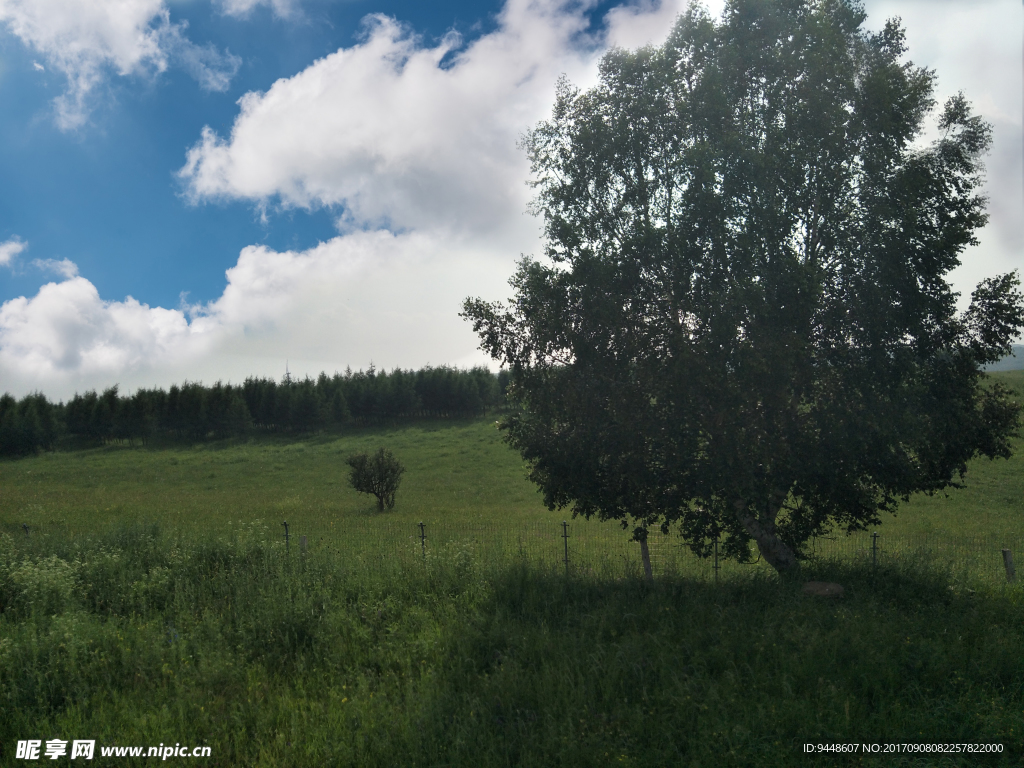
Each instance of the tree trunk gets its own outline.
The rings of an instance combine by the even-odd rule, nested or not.
[[[798,562],[792,549],[776,535],[774,521],[762,521],[749,513],[746,501],[738,500],[733,504],[738,519],[746,530],[757,543],[761,556],[779,573],[794,573],[798,567]]]

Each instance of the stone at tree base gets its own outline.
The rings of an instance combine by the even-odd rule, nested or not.
[[[844,597],[844,588],[840,584],[831,582],[812,581],[804,583],[802,592],[807,595],[823,597]]]

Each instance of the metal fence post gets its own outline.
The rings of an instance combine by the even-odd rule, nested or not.
[[[568,542],[567,521],[563,521],[562,524],[563,532],[562,536],[564,541],[564,560],[566,577],[569,575],[569,567]]]
[[[287,521],[282,523],[285,531],[284,535],[286,543],[286,552],[290,551],[289,550],[289,527]]]
[[[426,540],[425,531],[425,524],[419,521],[418,526],[420,530],[421,548],[422,555],[425,560],[425,538]]]
[[[1007,549],[1002,549],[1002,555],[1004,563],[1004,567],[1006,572],[1007,582],[1015,582],[1015,569],[1011,550]]]
[[[877,532],[872,532],[872,564],[873,568],[877,568],[877,542],[878,536]]]

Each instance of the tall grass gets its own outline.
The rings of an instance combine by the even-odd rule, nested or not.
[[[512,557],[486,560],[458,542],[368,565],[324,551],[290,552],[259,523],[247,523],[202,540],[131,525],[95,537],[0,537],[0,763],[13,766],[16,739],[96,739],[100,745],[177,743],[212,747],[206,765],[507,766],[1020,765],[1024,715],[1024,600],[1018,587],[965,583],[924,563],[884,562],[877,570],[823,561],[806,565],[805,577],[842,581],[848,596],[837,603],[804,597],[798,586],[755,571],[727,576],[719,585],[668,574],[650,586],[638,578],[559,573]],[[1004,752],[994,756],[805,757],[804,742],[1002,743]]]

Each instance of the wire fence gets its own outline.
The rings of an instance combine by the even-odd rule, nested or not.
[[[517,558],[533,564],[570,573],[588,573],[613,576],[642,574],[640,544],[616,524],[585,521],[498,524],[431,521],[408,523],[368,518],[336,524],[316,525],[282,523],[278,530],[289,548],[298,552],[321,548],[368,565],[378,561],[468,553],[484,561],[501,562]],[[947,570],[958,576],[992,581],[1015,581],[1013,554],[1024,552],[1024,537],[951,537],[932,535],[908,535],[861,532],[850,536],[821,537],[810,540],[805,552],[812,561],[832,561],[881,567],[910,562]],[[680,537],[656,531],[647,536],[653,574],[674,574],[711,579],[756,568],[768,568],[752,546],[753,562],[744,565],[713,554],[705,559],[695,555]]]
[[[509,521],[504,523],[430,520],[415,523],[369,516],[334,521],[305,517],[286,522],[256,521],[291,552],[326,552],[361,568],[412,561],[416,558],[469,557],[485,563],[502,563],[517,559],[535,566],[572,574],[583,574],[614,578],[643,575],[640,544],[632,539],[631,533],[615,523],[582,520],[533,522]],[[814,538],[804,548],[811,562],[828,561],[884,568],[904,563],[948,571],[954,577],[991,583],[1016,581],[1014,554],[1019,559],[1024,551],[1024,535],[963,536],[860,532],[856,534]],[[756,546],[751,545],[751,563],[739,563],[718,556],[717,546],[708,558],[697,557],[678,535],[666,535],[657,530],[649,532],[648,547],[653,575],[674,575],[713,580],[758,569],[771,570],[757,555]],[[27,537],[76,536],[69,527],[53,520],[49,525],[4,525],[9,534]],[[199,536],[224,535],[214,528]]]

